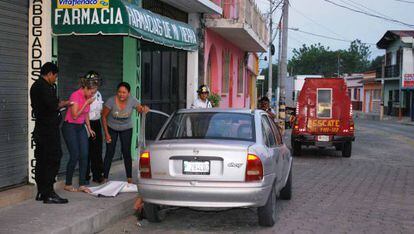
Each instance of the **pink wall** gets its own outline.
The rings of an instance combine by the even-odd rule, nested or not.
[[[210,88],[213,92],[221,94],[220,107],[224,108],[229,107],[231,97],[232,108],[238,108],[249,107],[249,95],[247,69],[246,65],[244,63],[243,80],[243,93],[238,95],[237,90],[238,60],[244,61],[245,52],[230,42],[226,40],[216,33],[206,28],[205,39],[205,71],[207,71],[207,66],[210,53],[212,60],[211,62],[212,84]],[[230,76],[231,81],[229,83],[229,94],[222,94],[222,76],[224,61],[223,56],[223,52],[226,48],[229,50],[231,55]],[[230,91],[231,87],[233,91],[230,98]]]

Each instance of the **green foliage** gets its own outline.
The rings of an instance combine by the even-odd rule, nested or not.
[[[368,46],[359,40],[352,41],[348,50],[339,50],[333,51],[328,47],[323,46],[319,43],[308,46],[303,44],[301,48],[293,50],[293,56],[288,65],[289,71],[293,71],[293,74],[320,74],[326,77],[336,77],[339,69],[339,74],[348,73],[354,73],[363,72],[368,69],[370,64],[369,57],[371,53]]]
[[[370,65],[369,70],[375,70],[383,65],[382,64],[382,63],[384,59],[384,56],[377,56],[376,58],[372,60]]]
[[[268,79],[269,71],[268,67],[263,69],[262,68],[260,75],[264,75],[265,76],[265,80],[261,80],[257,82],[261,84],[259,85],[262,85],[263,85],[263,89],[266,94],[268,90]],[[275,90],[277,85],[278,75],[278,64],[273,64],[272,67],[272,82],[273,90]],[[260,90],[262,87],[260,86]],[[260,92],[259,90],[258,95]]]
[[[211,102],[213,107],[219,107],[219,103],[221,100],[221,96],[219,94],[212,92],[211,92],[208,98],[210,102]]]

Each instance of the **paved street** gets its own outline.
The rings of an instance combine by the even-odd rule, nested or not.
[[[262,228],[257,225],[257,214],[255,209],[235,209],[219,212],[203,212],[186,209],[176,209],[169,212],[165,220],[159,224],[152,224],[144,220],[141,227],[136,226],[136,218],[131,216],[106,229],[103,233],[174,232],[184,233],[201,232],[252,232],[267,233],[271,232],[280,233],[414,233],[414,126],[409,126],[373,121],[357,120],[356,125],[357,132],[356,141],[353,146],[353,156],[349,159],[341,158],[340,153],[331,149],[316,151],[316,149],[304,149],[303,156],[295,158],[294,167],[293,197],[291,201],[278,201],[278,220],[273,228]]]

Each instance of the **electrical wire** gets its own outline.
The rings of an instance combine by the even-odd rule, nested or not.
[[[414,4],[414,1],[402,0],[394,0],[396,1],[405,3],[409,3]]]
[[[299,14],[310,21],[330,32],[340,37],[345,40],[346,40],[343,36],[337,33],[331,29],[321,24],[309,17],[308,16],[297,9],[295,7],[291,6],[292,9]]]
[[[409,27],[414,28],[414,25],[403,22],[402,21],[387,17],[385,17],[375,14],[369,12],[363,11],[346,6],[330,0],[322,0],[336,6],[352,11],[358,13],[366,15],[372,17],[381,19],[395,23],[396,23]]]
[[[338,41],[345,42],[349,43],[353,41],[350,40],[347,40],[339,38],[336,38],[324,35],[314,33],[305,31],[295,28],[288,28],[291,30],[307,34],[322,38],[334,40]],[[374,43],[365,43],[363,44],[373,45],[377,45]]]

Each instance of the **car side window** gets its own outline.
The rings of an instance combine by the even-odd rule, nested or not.
[[[269,121],[273,131],[275,138],[277,146],[278,145],[282,145],[283,143],[283,139],[281,135],[281,131],[279,126],[273,121]]]
[[[267,146],[272,148],[277,146],[276,143],[274,135],[271,128],[270,122],[266,116],[264,114],[262,117],[262,127],[264,134],[264,136],[266,140]]]

